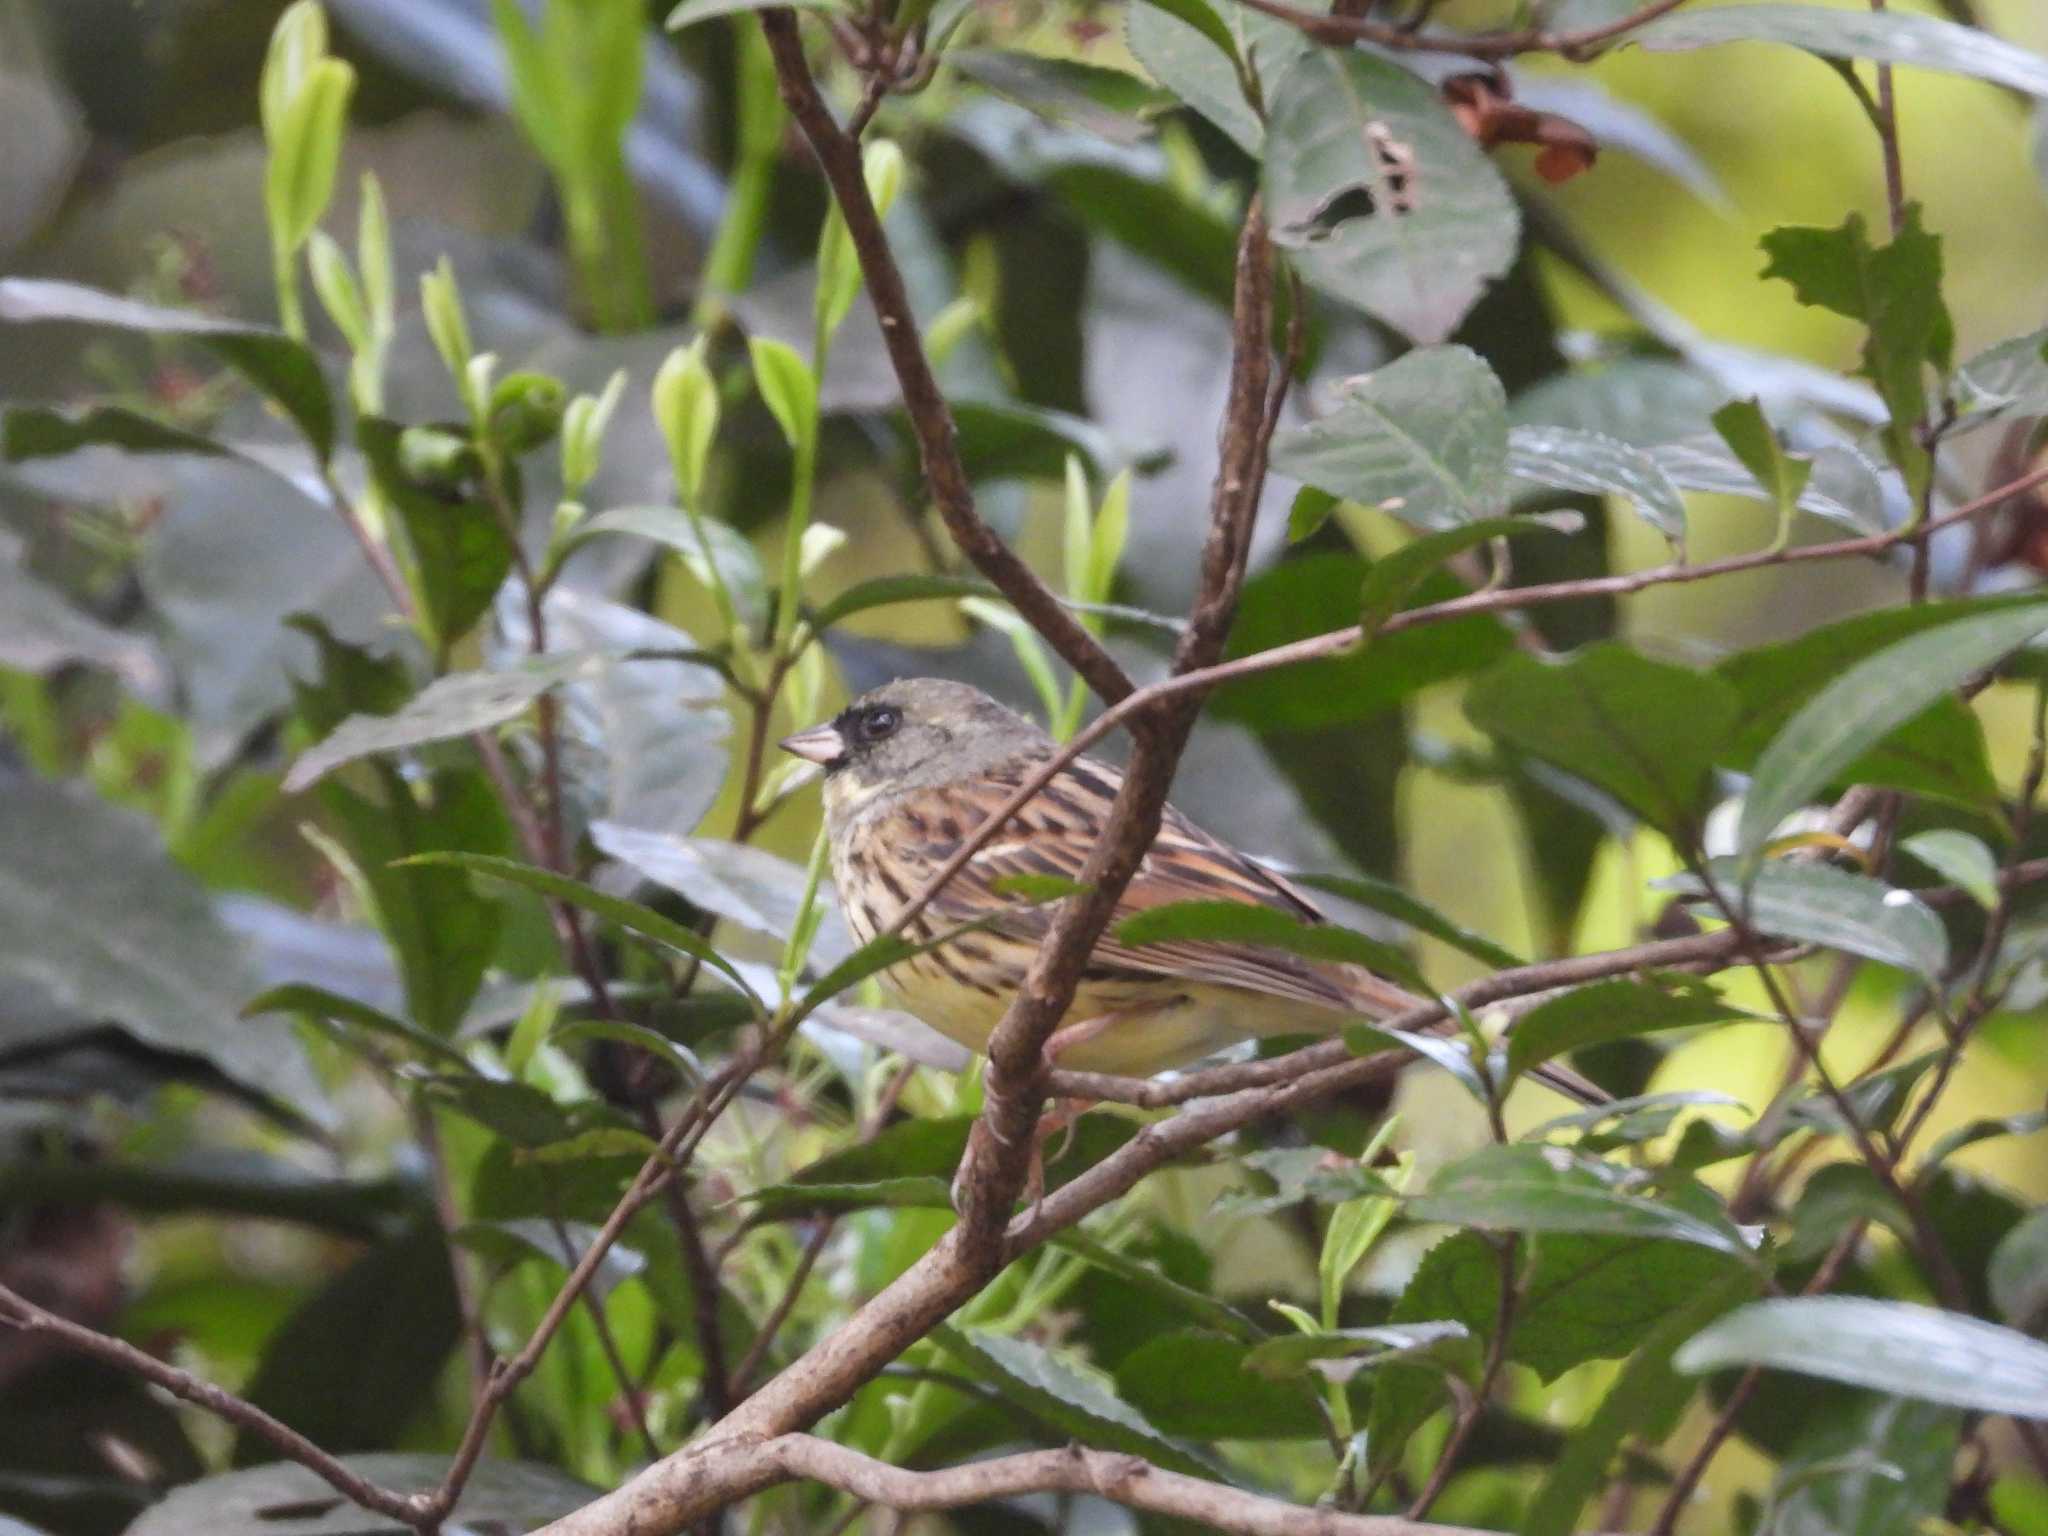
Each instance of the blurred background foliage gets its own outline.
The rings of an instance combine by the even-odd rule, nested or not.
[[[522,1338],[556,1288],[561,1236],[601,1219],[638,1155],[629,1118],[592,1114],[567,1161],[517,1156],[531,1103],[408,1112],[348,1043],[237,1011],[266,985],[316,982],[486,1054],[566,1114],[616,1092],[617,1061],[541,1036],[580,1002],[530,893],[477,898],[454,871],[363,887],[300,826],[361,849],[379,836],[355,788],[283,794],[283,765],[362,699],[344,647],[387,641],[386,599],[318,487],[266,463],[275,417],[191,342],[49,325],[0,327],[0,394],[13,403],[110,399],[253,448],[245,458],[83,452],[0,464],[0,870],[16,891],[0,953],[0,1277],[244,1391],[334,1450],[445,1450],[465,1404],[459,1304],[431,1187],[441,1164],[498,1340]],[[822,191],[779,108],[751,24],[717,20],[665,35],[656,10],[594,0],[329,0],[333,53],[351,68],[347,134],[321,227],[352,254],[369,174],[382,189],[397,304],[375,377],[332,381],[365,412],[417,424],[466,412],[416,294],[446,259],[478,349],[593,398],[623,369],[625,390],[584,484],[537,455],[518,503],[542,543],[559,500],[618,510],[673,505],[672,451],[647,404],[657,369],[681,343],[711,336],[725,409],[701,498],[738,573],[783,570],[794,469],[784,428],[747,381],[738,333],[810,349]],[[1189,598],[1222,391],[1238,152],[1188,111],[1151,114],[1116,8],[1003,0],[974,6],[957,65],[877,119],[908,163],[889,225],[963,422],[986,516],[1057,580],[1076,464],[1086,505],[1128,494],[1128,543],[1088,597],[1170,615]],[[1733,393],[1819,398],[1855,368],[1860,329],[1761,279],[1763,231],[1886,212],[1870,125],[1828,64],[1786,48],[1749,46],[1517,66],[1526,97],[1587,123],[1609,147],[1593,171],[1551,188],[1502,150],[1537,237],[1457,335],[1488,358],[1527,421],[1569,360],[1718,345],[1726,377],[1644,383],[1645,444]],[[0,0],[0,268],[253,321],[278,316],[259,81],[281,6],[262,0]],[[1289,865],[1381,875],[1520,954],[1623,945],[1656,928],[1675,861],[1660,836],[1497,763],[1464,713],[1462,676],[1424,686],[1389,656],[1387,685],[1220,702],[1184,766],[1175,797],[1216,832]],[[1974,80],[1905,69],[1897,82],[1907,185],[1942,238],[1960,357],[2048,322],[2048,149],[2033,102]],[[117,1531],[163,1487],[268,1453],[118,1377],[0,1331],[0,1510],[66,1535]],[[580,1310],[505,1418],[505,1447],[603,1485],[688,1428],[703,1367],[690,1327],[699,1281],[669,1233],[642,1230],[604,1285],[609,1338]],[[811,791],[756,822],[732,765],[743,715],[713,670],[686,659],[659,684],[673,739],[649,744],[661,823],[721,840],[742,824],[768,859],[664,867],[600,837],[615,888],[713,881],[720,901],[662,900],[772,975],[817,827]],[[715,1310],[736,1353],[782,1296],[816,1227],[748,1224],[733,1200],[849,1143],[894,1070],[850,1007],[729,1116],[700,1155],[699,1189],[728,1253]],[[819,392],[814,525],[801,586],[814,610],[876,578],[955,568],[916,491],[916,461],[864,298],[834,342]],[[1902,565],[1800,565],[1536,615],[1559,646],[1620,632],[1649,653],[1696,663],[1902,597]],[[1249,1303],[1315,1289],[1313,1238],[1287,1210],[1206,1214],[1241,1168],[1163,1174],[1118,1219],[1116,1243],[1180,1281]],[[769,732],[806,723],[872,682],[906,671],[969,677],[1029,708],[1042,698],[996,610],[940,599],[851,615]],[[727,628],[704,560],[631,531],[565,559],[555,627],[656,650],[719,646]],[[1283,563],[1284,486],[1271,493],[1240,648],[1352,621],[1361,559],[1392,547],[1400,525],[1354,506]],[[1053,1251],[979,1300],[962,1324],[1079,1345],[1117,1375],[1164,1328],[1139,1291]],[[1518,1476],[1598,1400],[1612,1367],[1588,1364],[1500,1420],[1440,1516],[1512,1519]],[[874,1208],[841,1220],[792,1322],[798,1342],[918,1255],[948,1219],[942,1210]],[[876,1453],[940,1465],[1011,1434],[989,1399],[906,1380],[856,1403]],[[1776,1089],[1783,1045],[1762,1025],[1727,1027],[1616,1069],[1631,1088],[1712,1088],[1759,1105]],[[1995,1019],[1928,1131],[2039,1107],[2048,1085],[2038,1011]],[[127,965],[77,938],[114,919],[129,941],[179,952],[193,1031],[107,1028]],[[1562,554],[1529,547],[1521,579],[1658,563],[1667,545],[1649,523],[1580,499],[1595,526]],[[1481,1140],[1484,1120],[1446,1077],[1403,1083],[1404,1143],[1430,1166]],[[1980,1178],[1989,1201],[2048,1199],[2040,1139],[2006,1137],[1958,1153],[1958,1222]],[[1774,513],[1753,500],[1692,495],[1688,553],[1703,559],[1769,542]],[[1395,334],[1325,304],[1314,326],[1318,388],[1390,358]],[[511,853],[506,813],[432,753],[461,826],[391,845]],[[1865,1059],[1895,1018],[1896,981],[1866,973],[1827,1044],[1845,1066]],[[2004,785],[2026,753],[2031,690],[2000,683],[1974,702]],[[961,1530],[1122,1528],[1122,1513],[1043,1507],[956,1515]],[[1354,1105],[1264,1135],[1276,1155],[1312,1139],[1355,1153],[1378,1105]],[[1405,1226],[1376,1251],[1354,1306],[1377,1317],[1423,1241]],[[926,1069],[898,1087],[918,1118],[971,1112],[975,1080]],[[1977,433],[1947,455],[1952,500],[1997,481],[2001,434]],[[1981,0],[1986,27],[2048,53],[2048,13],[2034,0]],[[1159,630],[1113,617],[1110,644],[1141,675],[1163,665]],[[1282,1439],[1265,1470],[1313,1495],[1323,1447]],[[428,918],[395,962],[367,919],[409,902]],[[1479,974],[1483,962],[1425,935],[1416,948],[1440,984]],[[1717,1509],[1766,1476],[1758,1451],[1718,1463]],[[424,981],[469,966],[483,988],[426,1017]],[[305,328],[330,361],[348,342],[307,282]],[[1464,672],[1513,646],[1492,620],[1463,632]],[[1442,25],[1506,24],[1516,6],[1456,0]],[[80,1001],[52,981],[65,966],[107,973]],[[1941,544],[1936,585],[1963,580],[1963,548]],[[565,712],[649,710],[597,690]],[[365,495],[360,458],[335,462],[345,495]],[[620,985],[663,978],[620,956]],[[1534,1093],[1518,1126],[1557,1109]]]

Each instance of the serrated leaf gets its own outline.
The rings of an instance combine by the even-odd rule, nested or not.
[[[2048,604],[2033,603],[1964,617],[1894,643],[1840,674],[1782,727],[1757,762],[1744,802],[1737,840],[1744,868],[1753,869],[1774,829],[1791,813],[1801,808],[1874,745],[1976,673],[2048,629]]]
[[[1448,346],[1417,351],[1348,385],[1337,408],[1306,427],[1281,435],[1272,446],[1272,467],[1338,497],[1376,507],[1422,529],[1444,529],[1505,513],[1508,489],[1508,440],[1503,387],[1486,363],[1466,347]]]
[[[1587,1046],[1659,1031],[1753,1016],[1728,1004],[1704,988],[1675,991],[1630,978],[1616,978],[1580,987],[1546,1000],[1516,1021],[1509,1036],[1508,1071],[1517,1077],[1539,1063]]]
[[[1214,1470],[1176,1441],[1160,1433],[1137,1410],[1117,1396],[1110,1384],[1035,1343],[978,1329],[962,1329],[941,1323],[929,1337],[957,1364],[1038,1419],[1093,1446],[1139,1455],[1158,1466],[1190,1476],[1211,1477]]]
[[[1520,213],[1500,174],[1454,118],[1431,85],[1391,61],[1362,52],[1317,47],[1294,59],[1279,78],[1264,80],[1269,119],[1265,142],[1263,188],[1275,242],[1287,247],[1308,280],[1427,346],[1451,335],[1491,281],[1505,274],[1516,255]]]
[[[1907,12],[1844,12],[1826,6],[1795,4],[1746,4],[1663,17],[1629,33],[1630,41],[1652,51],[1683,51],[1734,42],[1763,41],[1792,45],[1829,58],[1862,59],[1970,75],[2039,97],[2048,97],[2048,60],[1982,30]]]
[[[1466,694],[1465,714],[1481,729],[1604,790],[1649,823],[1689,842],[1698,825],[1711,767],[1735,720],[1739,702],[1733,689],[1715,676],[1647,659],[1616,643],[1591,646],[1557,663],[1517,654],[1480,678]]]
[[[91,288],[49,279],[0,278],[0,322],[65,322],[157,335],[186,337],[212,351],[272,399],[291,417],[323,463],[331,455],[334,439],[333,407],[317,360],[311,350],[275,328],[234,321],[207,314],[147,304]]]
[[[1686,529],[1685,501],[1663,467],[1646,451],[1597,432],[1558,426],[1518,425],[1509,428],[1508,468],[1515,477],[1530,484],[1592,494],[1621,496],[1632,503],[1640,515],[1676,545],[1683,546]]]
[[[1733,860],[1714,860],[1707,869],[1726,898],[1761,932],[1834,948],[1908,970],[1933,981],[1947,969],[1947,936],[1937,916],[1909,892],[1886,885],[1876,880],[1819,864],[1797,864],[1776,860],[1764,863],[1746,887]],[[1705,889],[1689,875],[1668,881],[1669,888],[1694,897],[1704,897]]]
[[[1688,1337],[1755,1293],[1757,1278],[1748,1271],[1737,1271],[1702,1292],[1658,1324],[1628,1358],[1590,1419],[1572,1435],[1562,1455],[1552,1459],[1524,1517],[1522,1536],[1570,1536],[1587,1501],[1598,1489],[1623,1441],[1633,1435],[1644,1445],[1657,1445],[1671,1432],[1697,1387],[1672,1369],[1672,1357]]]
[[[1497,538],[1510,538],[1536,532],[1573,533],[1582,530],[1584,520],[1577,512],[1483,519],[1419,537],[1374,561],[1368,570],[1360,594],[1360,622],[1369,635],[1402,607],[1433,571],[1466,550]]]
[[[1930,364],[1946,373],[1952,361],[1953,326],[1941,296],[1941,241],[1922,229],[1918,207],[1908,204],[1902,228],[1888,246],[1872,247],[1861,214],[1850,214],[1839,229],[1780,228],[1764,236],[1763,245],[1771,260],[1761,276],[1788,280],[1801,304],[1815,305],[1864,323],[1868,329],[1863,368],[1892,413],[1884,434],[1890,455],[1916,493],[1928,472],[1928,454],[1915,435],[1927,408],[1925,372]]]
[[[604,664],[604,658],[584,653],[535,658],[508,670],[452,673],[435,679],[393,714],[354,714],[297,759],[281,785],[287,794],[300,794],[336,768],[361,758],[463,737],[501,725],[523,714],[539,696],[572,679],[592,677]]]
[[[1116,1392],[1160,1431],[1199,1440],[1271,1441],[1320,1438],[1325,1432],[1324,1414],[1307,1382],[1268,1379],[1245,1369],[1250,1347],[1245,1340],[1209,1331],[1182,1329],[1150,1339],[1115,1364]]]
[[[1676,1368],[1696,1375],[1732,1365],[1758,1365],[1803,1373],[1916,1400],[2037,1419],[2048,1418],[2048,1346],[2014,1330],[1964,1315],[1912,1303],[1843,1296],[1762,1299],[1730,1314],[1691,1339],[1676,1355]]]

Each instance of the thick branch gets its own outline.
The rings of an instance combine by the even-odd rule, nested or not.
[[[979,517],[965,468],[957,452],[955,422],[926,357],[906,288],[866,186],[859,146],[835,121],[810,72],[793,11],[772,8],[761,13],[761,26],[774,60],[780,95],[808,140],[846,223],[918,443],[924,476],[935,505],[959,548],[1098,695],[1112,702],[1132,693],[1133,683],[1100,643],[1059,603],[1026,563]]]

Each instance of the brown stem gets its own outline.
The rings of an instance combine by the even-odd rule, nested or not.
[[[401,1494],[371,1482],[276,1418],[244,1399],[119,1340],[45,1310],[5,1286],[0,1286],[0,1324],[45,1336],[63,1346],[140,1377],[183,1401],[189,1402],[260,1438],[281,1456],[308,1469],[353,1503],[421,1531],[439,1517],[428,1518],[421,1496]]]
[[[859,146],[836,122],[812,78],[793,11],[775,8],[760,12],[760,23],[775,63],[780,95],[810,144],[843,217],[864,276],[918,444],[926,484],[954,542],[1066,662],[1103,698],[1113,702],[1131,693],[1133,685],[1121,667],[978,514],[968,476],[957,449],[955,422],[926,356],[907,291],[866,186]]]
[[[1409,1520],[1422,1520],[1453,1475],[1458,1460],[1477,1425],[1504,1369],[1520,1296],[1515,1265],[1520,1244],[1513,1235],[1498,1240],[1495,1252],[1500,1271],[1494,1332],[1489,1342],[1481,1377],[1469,1402],[1463,1405],[1456,1422],[1426,1482],[1407,1510]]]

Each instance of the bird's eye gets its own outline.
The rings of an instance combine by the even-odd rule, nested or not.
[[[867,742],[878,742],[893,734],[901,725],[901,714],[897,709],[887,706],[878,706],[865,711],[860,720],[859,728],[862,739]]]

